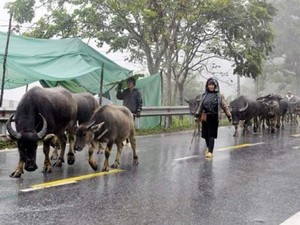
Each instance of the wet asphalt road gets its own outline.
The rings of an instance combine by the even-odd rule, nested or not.
[[[225,127],[219,128],[219,137],[216,141],[215,152],[213,160],[209,161],[204,158],[204,139],[195,139],[190,151],[192,131],[144,137],[137,137],[138,153],[140,158],[138,167],[132,165],[132,153],[128,145],[124,148],[119,172],[80,180],[70,184],[63,184],[59,186],[26,191],[38,184],[95,173],[88,164],[87,160],[88,156],[87,151],[76,153],[76,163],[71,166],[64,164],[62,168],[54,168],[51,174],[42,174],[43,153],[39,149],[37,161],[39,168],[36,172],[25,172],[20,179],[13,179],[8,176],[14,169],[18,159],[17,151],[0,151],[0,225],[19,224],[41,224],[45,225],[60,224],[80,225],[101,224],[125,225],[130,224],[176,224],[249,225],[261,224],[274,225],[280,224],[300,210],[300,138],[295,135],[300,133],[298,126],[286,126],[285,130],[275,134],[251,134],[236,138],[232,137],[234,127]],[[116,149],[114,148],[110,160],[111,165],[114,160]],[[103,155],[99,156],[99,165],[103,165]]]

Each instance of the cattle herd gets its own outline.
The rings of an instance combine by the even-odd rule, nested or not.
[[[232,123],[235,127],[235,131],[233,136],[239,136],[238,129],[239,125],[243,122],[242,127],[242,135],[249,131],[249,127],[252,127],[252,132],[258,132],[266,129],[271,133],[275,132],[281,128],[284,128],[284,123],[297,123],[297,117],[300,113],[300,97],[295,96],[289,100],[281,95],[272,93],[267,95],[256,98],[252,98],[248,96],[243,95],[238,97],[229,103],[229,107],[232,114]],[[189,109],[191,114],[195,113],[196,109],[201,103],[201,96],[197,95],[196,97],[191,99],[184,99],[189,105]]]
[[[88,93],[73,94],[67,90],[61,87],[49,88],[34,87],[24,94],[14,114],[7,120],[7,130],[11,138],[17,141],[19,153],[19,161],[15,169],[10,176],[14,178],[20,178],[24,171],[33,171],[37,170],[36,155],[39,140],[43,142],[43,151],[45,156],[43,172],[50,173],[52,166],[51,160],[56,160],[53,165],[60,167],[64,161],[65,148],[68,140],[69,144],[69,150],[67,156],[67,161],[70,166],[75,163],[75,151],[81,151],[85,145],[89,145],[89,164],[94,170],[98,169],[97,164],[93,157],[96,147],[102,148],[102,143],[107,143],[105,150],[105,159],[102,171],[109,171],[109,157],[113,144],[117,144],[117,153],[115,161],[112,167],[117,168],[119,165],[124,140],[129,139],[133,152],[133,164],[138,165],[138,157],[136,153],[136,147],[133,117],[130,111],[125,106],[107,105],[100,107],[94,96]],[[54,146],[55,150],[50,158],[50,146]],[[13,121],[16,125],[13,129]],[[57,153],[60,148],[60,154]]]

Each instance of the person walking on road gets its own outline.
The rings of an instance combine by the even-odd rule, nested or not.
[[[221,118],[222,110],[224,111],[230,123],[231,121],[231,113],[223,95],[220,94],[219,86],[218,81],[214,78],[209,78],[206,83],[205,87],[205,91],[202,95],[202,100],[199,106],[196,111],[195,116],[196,121],[201,121],[202,126],[201,137],[205,139],[206,144],[207,148],[205,152],[205,157],[212,160],[215,141],[217,137],[218,133],[219,122]]]

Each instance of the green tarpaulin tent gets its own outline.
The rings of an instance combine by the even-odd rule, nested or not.
[[[30,38],[22,36],[11,35],[8,52],[7,63],[7,71],[5,81],[5,89],[10,89],[23,86],[36,81],[58,82],[62,86],[68,86],[73,89],[73,92],[79,92],[85,89],[92,93],[97,94],[100,90],[100,80],[102,67],[103,65],[103,93],[111,88],[111,84],[132,76],[132,71],[120,66],[98,52],[94,49],[77,38],[59,39],[60,40]],[[0,64],[3,65],[5,47],[8,33],[0,32]],[[1,66],[0,71],[3,75],[3,66]]]
[[[11,35],[9,46],[7,61],[7,71],[5,79],[5,89],[11,89],[23,86],[34,82],[39,81],[43,87],[63,86],[72,92],[83,92],[87,91],[94,94],[99,94],[100,90],[100,80],[103,71],[103,93],[114,91],[113,87],[120,81],[126,81],[127,78],[133,76],[138,77],[142,75],[133,75],[132,71],[120,66],[101,54],[78,38],[60,39],[59,40],[30,38],[21,36]],[[149,77],[137,80],[137,87],[142,91],[143,103],[144,106],[160,106],[161,100],[161,79],[159,73]],[[140,127],[144,128],[157,126],[160,122],[160,117],[147,117],[141,119]],[[5,48],[8,33],[0,32],[0,64],[3,65]],[[117,104],[123,104],[112,97],[112,101]],[[3,66],[1,66],[0,71],[3,75]]]
[[[153,75],[146,77],[138,79],[136,83],[136,88],[140,89],[143,101],[143,107],[148,106],[161,106],[161,75],[158,73]],[[151,116],[147,117],[141,117],[139,127],[142,128],[152,128],[160,125],[160,117],[158,116]],[[116,95],[116,90],[114,87],[109,93],[110,100],[116,104],[120,105],[124,102],[117,100]]]

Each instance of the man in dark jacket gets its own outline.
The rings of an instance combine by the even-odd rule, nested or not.
[[[122,100],[123,100],[123,105],[125,106],[133,113],[134,117],[139,117],[142,109],[142,99],[141,92],[136,88],[135,87],[136,82],[134,78],[133,79],[132,77],[127,79],[127,88],[122,92],[121,90],[122,86],[122,82],[118,84],[117,96],[116,94],[117,99]]]

